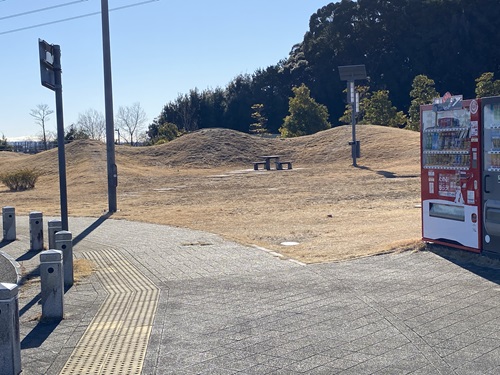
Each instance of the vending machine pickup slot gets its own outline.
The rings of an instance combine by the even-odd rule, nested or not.
[[[429,212],[429,216],[451,220],[461,221],[464,222],[465,220],[465,211],[463,206],[459,206],[446,204],[434,203],[430,203]]]
[[[490,200],[486,201],[484,211],[485,209],[484,222],[486,232],[490,235],[500,236],[500,201],[495,201]]]

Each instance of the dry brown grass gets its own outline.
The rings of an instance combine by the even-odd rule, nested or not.
[[[75,259],[73,262],[73,269],[74,283],[77,284],[81,282],[82,280],[91,275],[94,270],[96,269],[96,265],[90,260],[82,258],[78,258],[80,259]]]
[[[362,158],[358,160],[359,168],[352,167],[349,144],[351,128],[346,126],[295,139],[264,139],[224,129],[207,129],[187,135],[167,144],[144,148],[116,147],[116,158],[119,172],[118,205],[119,211],[112,217],[192,228],[212,232],[241,243],[261,246],[307,263],[339,260],[401,249],[416,248],[420,234],[420,190],[419,133],[377,126],[358,126],[358,136],[362,143]],[[97,217],[107,210],[106,145],[90,141],[79,141],[66,146],[69,215]],[[15,206],[18,214],[27,214],[32,210],[40,210],[49,215],[57,215],[59,211],[57,168],[57,151],[53,150],[30,156],[0,156],[0,170],[12,170],[28,166],[43,172],[34,190],[16,193],[0,190],[0,204]],[[252,171],[252,162],[258,160],[258,155],[276,153],[293,162],[293,171]],[[281,246],[284,241],[298,241],[298,246]]]

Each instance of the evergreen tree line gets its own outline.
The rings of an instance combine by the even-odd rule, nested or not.
[[[335,127],[345,122],[345,82],[339,81],[338,66],[365,64],[369,78],[366,82],[358,82],[370,88],[366,92],[373,102],[390,103],[389,112],[394,113],[392,124],[401,126],[407,115],[410,128],[415,126],[411,108],[415,99],[410,94],[415,77],[424,76],[434,79],[437,93],[463,94],[465,98],[475,97],[476,80],[485,72],[498,76],[500,69],[500,34],[496,29],[500,15],[500,3],[496,0],[430,0],[424,1],[402,0],[344,0],[324,6],[311,16],[308,30],[302,42],[292,47],[289,57],[268,68],[258,70],[252,74],[236,76],[225,88],[200,90],[194,89],[166,104],[160,114],[149,127],[148,136],[153,140],[159,138],[159,129],[190,131],[203,128],[222,127],[248,132],[251,125],[257,123],[255,105],[261,105],[257,111],[265,120],[266,132],[277,134],[289,112],[289,98],[294,95],[293,88],[298,88],[303,84],[310,90],[311,98],[327,107],[328,123]],[[374,116],[369,109],[362,112],[366,116]]]

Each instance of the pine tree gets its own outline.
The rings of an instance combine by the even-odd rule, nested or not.
[[[257,135],[262,135],[267,134],[267,129],[266,127],[268,120],[263,114],[264,106],[263,104],[255,104],[251,107],[254,112],[250,116],[256,121],[250,125],[250,130],[249,128],[250,133]]]
[[[284,137],[296,137],[311,134],[331,128],[331,125],[328,121],[328,110],[325,106],[316,102],[310,95],[310,90],[304,83],[299,87],[294,87],[292,90],[295,96],[289,99],[289,115],[285,117],[283,125],[279,130],[283,138]]]
[[[424,75],[419,75],[414,78],[412,85],[412,90],[410,91],[411,103],[408,113],[409,117],[408,122],[407,129],[414,130],[418,131],[420,126],[420,105],[428,104],[432,104],[433,99],[439,97],[439,94],[434,87],[435,83],[433,80]]]

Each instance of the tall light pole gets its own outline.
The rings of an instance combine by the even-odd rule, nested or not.
[[[109,24],[109,15],[108,0],[101,0],[102,31],[103,49],[104,82],[105,96],[105,110],[106,132],[107,165],[108,181],[108,211],[112,213],[117,211],[117,167],[115,161],[115,155],[114,132],[115,134],[113,107],[112,86],[111,63],[110,41]]]
[[[343,81],[347,81],[347,102],[351,104],[352,116],[352,141],[348,143],[351,145],[351,150],[353,162],[353,166],[357,167],[356,157],[360,158],[360,141],[356,141],[356,132],[355,128],[356,122],[356,103],[355,80],[363,80],[367,78],[366,72],[365,65],[351,65],[347,66],[338,66],[340,78]]]

